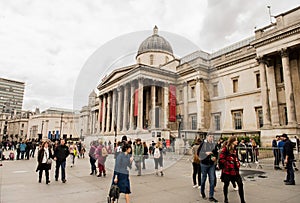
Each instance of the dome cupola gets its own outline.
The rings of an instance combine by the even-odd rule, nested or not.
[[[170,54],[173,55],[173,52],[172,48],[170,44],[167,40],[162,37],[158,35],[158,29],[156,25],[153,30],[153,35],[144,40],[139,47],[138,51],[137,56],[143,53],[156,51],[159,52],[165,52]]]
[[[153,35],[152,35],[143,41],[139,47],[136,58],[138,64],[143,64],[148,65],[154,67],[159,67],[164,64],[165,64],[174,59],[173,52],[173,50],[169,42],[164,38],[158,35],[158,29],[156,25],[153,29]]]

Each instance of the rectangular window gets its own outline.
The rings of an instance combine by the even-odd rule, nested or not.
[[[192,127],[191,125],[192,130],[196,130],[197,128],[197,119],[196,115],[192,116],[191,117],[192,123],[191,121]]]
[[[234,128],[235,130],[239,130],[242,129],[242,117],[243,113],[242,110],[237,110],[239,111],[232,111],[233,121]]]
[[[183,90],[179,90],[179,101],[183,101]]]
[[[192,86],[190,90],[191,92],[190,96],[191,96],[192,99],[195,98],[195,86]]]
[[[218,97],[218,84],[213,84],[213,95],[214,97]]]
[[[214,121],[214,128],[217,132],[218,131],[221,129],[220,126],[220,119],[221,115],[219,114],[215,114],[213,115]]]
[[[257,108],[256,109],[257,124],[258,128],[262,128],[263,126],[263,111],[261,107]]]
[[[236,93],[238,90],[238,79],[234,79],[232,80],[233,84],[233,93]]]
[[[258,72],[256,75],[256,84],[257,88],[260,88],[261,86],[260,79],[260,75]]]

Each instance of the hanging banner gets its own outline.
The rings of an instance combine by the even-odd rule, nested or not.
[[[136,89],[134,93],[134,116],[138,116],[138,89]]]
[[[104,101],[103,103],[104,99],[101,104],[100,115],[100,123],[102,123],[103,113],[103,109]]]
[[[59,131],[57,129],[55,136],[56,140],[59,140],[60,138]]]
[[[176,120],[176,87],[174,85],[170,85],[169,88],[169,121],[171,122],[175,122]]]

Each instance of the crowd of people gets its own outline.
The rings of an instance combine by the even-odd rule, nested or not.
[[[231,183],[240,196],[240,202],[245,203],[245,199],[243,183],[240,173],[240,166],[246,163],[253,162],[258,162],[258,151],[259,147],[255,140],[251,139],[247,142],[242,138],[239,143],[237,136],[230,136],[225,142],[222,138],[215,142],[213,135],[208,134],[204,140],[197,138],[192,145],[192,166],[193,170],[192,175],[193,188],[199,189],[201,197],[212,202],[219,202],[214,196],[215,189],[217,184],[216,170],[221,170],[221,176],[220,178],[223,183],[223,187],[224,203],[229,202],[228,197],[228,188]],[[153,158],[154,164],[153,173],[157,176],[164,176],[163,165],[163,159],[166,152],[166,144],[165,140],[159,138],[156,142],[154,141],[148,145],[139,138],[132,141],[125,136],[114,145],[109,141],[96,140],[91,142],[88,153],[91,171],[90,175],[94,175],[98,177],[106,177],[106,172],[105,163],[109,154],[114,154],[115,162],[111,185],[117,185],[121,193],[125,194],[126,203],[130,202],[129,195],[131,191],[129,176],[129,170],[133,168],[137,171],[137,175],[141,177],[143,169],[146,169],[146,161],[149,157]],[[37,158],[38,183],[42,183],[43,172],[45,172],[45,183],[50,184],[49,171],[55,160],[55,182],[60,178],[62,183],[66,183],[66,165],[67,159],[70,155],[70,167],[75,166],[76,158],[85,158],[85,145],[80,142],[67,142],[63,139],[53,142],[49,140],[39,142],[32,140],[15,143],[2,143],[0,149],[9,151],[9,150],[18,152],[14,159],[27,159],[34,156],[36,147],[38,149]],[[295,185],[294,169],[296,170],[294,152],[295,145],[285,133],[276,137],[272,142],[272,146],[274,157],[274,170],[281,170],[280,164],[286,169],[287,175],[284,181],[286,185]],[[207,179],[209,187],[207,195],[205,189]],[[1,156],[3,159],[3,152]]]
[[[197,137],[192,146],[192,156],[191,158],[193,170],[192,176],[193,188],[198,188],[203,199],[207,199],[205,189],[207,177],[209,181],[209,195],[208,200],[212,202],[219,202],[214,197],[215,188],[217,183],[216,172],[217,170],[221,170],[221,175],[220,179],[224,183],[223,188],[224,202],[228,203],[228,188],[230,183],[232,183],[234,190],[237,190],[239,194],[241,203],[245,203],[245,198],[242,179],[239,170],[241,165],[245,165],[245,163],[253,162],[258,163],[259,147],[255,140],[251,138],[247,144],[243,138],[238,143],[238,138],[235,136],[231,136],[225,141],[221,138],[216,144],[213,140],[213,135],[208,135],[204,141]],[[276,136],[272,144],[275,159],[274,164],[274,169],[281,169],[279,166],[280,161],[287,171],[287,175],[284,181],[286,185],[295,185],[294,170],[298,170],[295,165],[294,149],[296,144],[292,142],[286,134]]]

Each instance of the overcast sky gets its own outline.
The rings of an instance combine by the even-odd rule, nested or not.
[[[87,99],[93,87],[97,87],[104,70],[113,63],[120,57],[124,57],[124,53],[117,52],[109,59],[103,58],[96,63],[106,62],[98,65],[99,69],[99,75],[92,73],[98,80],[89,81],[89,72],[86,68],[92,58],[100,58],[94,53],[102,53],[109,45],[111,53],[114,45],[118,49],[115,43],[129,36],[137,36],[137,42],[133,43],[137,50],[140,43],[152,33],[152,29],[156,24],[160,31],[171,33],[170,38],[172,38],[172,33],[185,38],[202,50],[211,53],[236,42],[254,35],[255,27],[260,28],[269,24],[270,20],[267,6],[270,5],[272,14],[277,15],[300,5],[300,0],[253,0],[249,1],[241,0],[186,0],[182,1],[164,0],[12,0],[0,0],[0,77],[26,82],[23,109],[28,110],[34,110],[37,106],[42,110],[52,107],[73,109],[74,93],[80,89],[77,84],[81,74],[85,74],[83,82],[90,83],[86,87],[81,89],[82,93],[80,101],[76,107],[86,105]],[[184,52],[174,49],[176,42],[170,41],[176,56],[181,57]],[[134,54],[131,49],[128,54],[134,58]],[[191,52],[196,47],[191,46]],[[162,32],[162,36],[168,39]]]

